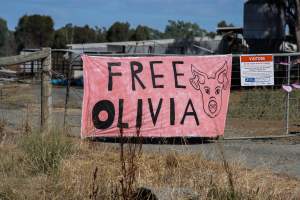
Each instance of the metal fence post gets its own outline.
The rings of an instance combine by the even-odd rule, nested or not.
[[[290,92],[287,92],[286,105],[286,134],[289,134],[289,120],[290,104]],[[291,63],[291,59],[289,55],[288,58],[288,67],[287,80],[287,84],[290,85],[290,77]]]
[[[64,119],[63,123],[65,129],[66,128],[66,124],[67,112],[69,99],[71,82],[72,71],[72,67],[73,61],[72,59],[69,64],[68,72],[67,77],[67,81],[66,94],[65,98],[64,113]]]

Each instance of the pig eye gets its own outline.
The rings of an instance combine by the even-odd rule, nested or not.
[[[204,89],[207,94],[209,95],[210,93],[210,88],[209,87],[205,87]]]
[[[217,95],[220,94],[221,90],[218,86],[215,90],[215,94]]]

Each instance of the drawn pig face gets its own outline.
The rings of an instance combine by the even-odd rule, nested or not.
[[[191,85],[197,90],[200,90],[202,98],[203,106],[203,108],[206,114],[211,118],[215,118],[219,113],[221,109],[222,105],[222,91],[227,89],[228,83],[229,82],[227,76],[227,62],[225,62],[217,71],[210,75],[205,74],[207,73],[202,72],[192,65],[191,68],[192,73],[193,77],[190,80]]]

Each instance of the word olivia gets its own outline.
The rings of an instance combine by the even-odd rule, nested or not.
[[[150,113],[153,125],[156,126],[159,117],[162,109],[169,110],[169,125],[176,125],[176,117],[181,118],[179,123],[183,125],[188,117],[193,118],[197,126],[199,126],[199,121],[198,116],[191,99],[188,99],[187,102],[180,102],[180,104],[185,103],[185,108],[184,112],[180,114],[176,113],[176,106],[174,98],[170,98],[168,102],[161,98],[160,98],[158,102],[155,102],[157,106],[153,105],[152,99],[148,98],[147,100],[137,99],[137,106],[135,118],[135,127],[142,127],[143,123],[143,116],[145,116],[145,113],[142,113],[146,110]],[[102,100],[97,102],[93,108],[92,113],[92,120],[95,128],[100,129],[106,129],[110,128],[113,124],[115,120],[116,116],[116,110],[115,106],[112,101],[108,100]],[[124,99],[119,99],[118,105],[117,128],[129,128],[131,124],[123,121],[123,113],[128,111],[128,109],[124,108]],[[144,105],[149,108],[147,109],[143,109]],[[104,115],[106,117],[100,117]]]

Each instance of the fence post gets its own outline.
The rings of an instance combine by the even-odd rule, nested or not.
[[[47,133],[50,131],[52,123],[52,96],[51,75],[51,71],[52,67],[51,60],[51,48],[42,48],[42,51],[46,51],[48,56],[46,58],[42,59],[41,86],[41,128],[42,132]]]
[[[287,92],[286,108],[286,134],[289,134],[289,121],[290,105],[290,92]],[[288,69],[287,80],[287,84],[290,85],[290,77],[291,63],[291,59],[289,55],[288,58]]]
[[[64,119],[63,123],[65,129],[66,128],[66,124],[67,112],[70,92],[71,81],[72,71],[73,59],[70,59],[69,68],[68,66],[67,82],[66,92],[64,110]]]

